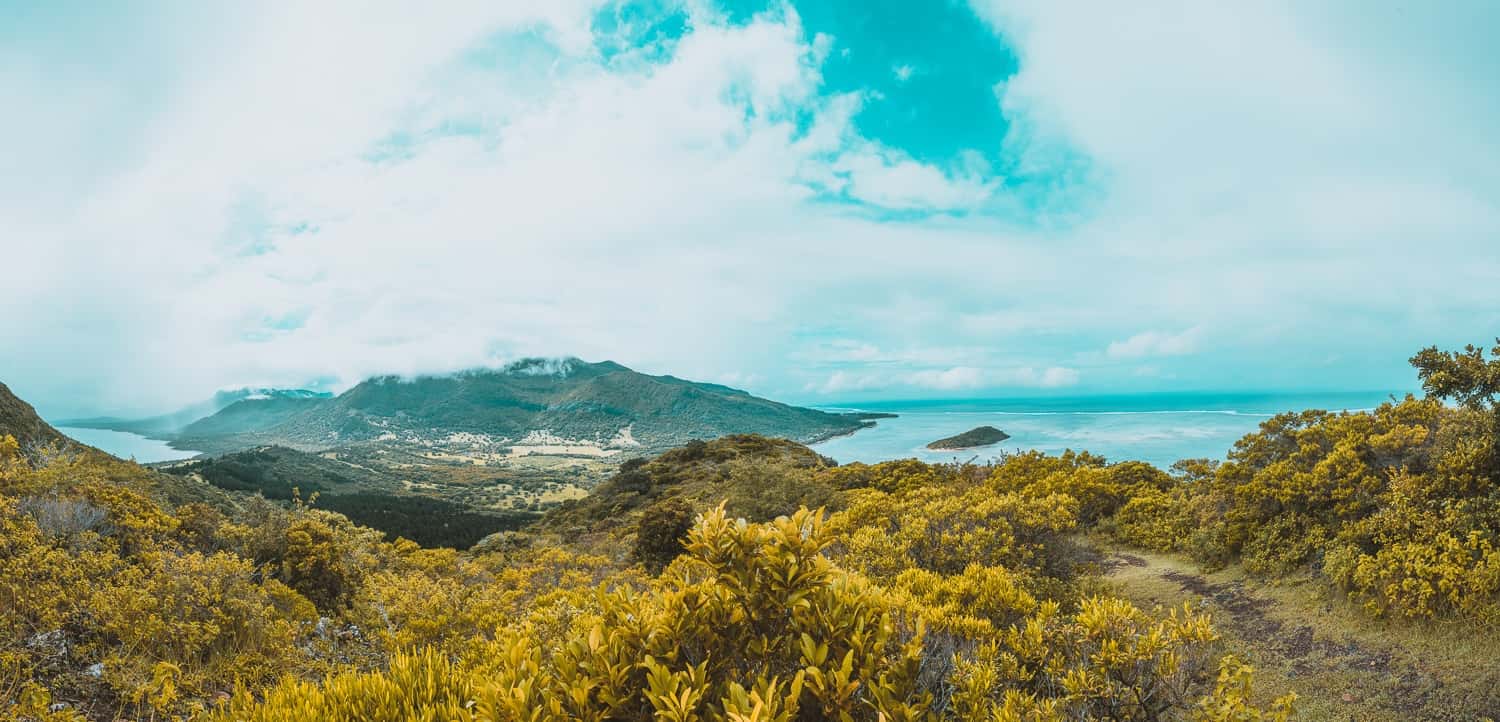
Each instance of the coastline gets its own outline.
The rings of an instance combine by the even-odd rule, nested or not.
[[[863,420],[858,427],[845,431],[828,432],[820,435],[803,440],[799,442],[809,447],[837,439],[852,437],[859,432],[876,427],[878,422],[871,420]],[[893,414],[882,418],[898,418]]]

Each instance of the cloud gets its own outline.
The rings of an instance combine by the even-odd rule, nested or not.
[[[909,374],[904,381],[910,385],[922,388],[947,391],[963,389],[973,389],[983,387],[985,376],[982,370],[970,367],[954,367],[949,369],[916,371]]]
[[[1075,385],[1081,376],[1077,370],[1063,367],[1034,368],[1030,367],[1004,368],[983,368],[963,366],[955,367],[896,370],[864,370],[842,369],[832,372],[820,383],[809,384],[805,390],[827,395],[880,391],[907,393],[912,391],[965,392],[986,389],[1053,389]]]
[[[993,131],[948,156],[919,141],[944,134],[943,118],[910,96],[904,117],[930,121],[907,138],[877,133],[875,88],[849,87],[849,77],[890,85],[898,66],[921,68],[902,88],[945,94],[943,68],[919,53],[945,37],[913,37],[899,58],[807,29],[791,4],[731,22],[705,1],[633,4],[583,0],[548,3],[453,2],[436,9],[347,3],[172,6],[66,26],[77,38],[0,22],[0,90],[17,108],[0,119],[17,152],[0,155],[0,318],[0,373],[50,415],[169,407],[238,385],[347,385],[368,374],[438,372],[535,356],[608,357],[651,372],[736,380],[769,396],[910,390],[973,394],[989,388],[1135,389],[1173,383],[1387,387],[1411,380],[1403,359],[1421,345],[1470,341],[1477,329],[1499,326],[1500,226],[1500,96],[1483,81],[1500,72],[1486,35],[1494,9],[1445,6],[1142,3],[1113,9],[1068,2],[973,2],[995,44],[1019,65],[971,100],[999,113]],[[1196,328],[1235,329],[1225,341],[1203,348]],[[1297,363],[1339,354],[1337,364]],[[1137,375],[1143,357],[1160,372]]]
[[[843,154],[832,169],[847,178],[846,192],[851,198],[889,209],[946,211],[973,209],[983,203],[993,192],[997,182],[983,180],[977,174],[951,173],[929,164],[920,163],[897,151],[870,144],[855,151]]]
[[[1063,367],[1049,367],[1038,372],[1028,369],[1023,369],[1021,373],[1028,380],[1033,381],[1032,385],[1042,388],[1059,388],[1077,384],[1080,378],[1080,373],[1074,369]]]
[[[1194,327],[1175,334],[1156,331],[1148,331],[1137,334],[1125,340],[1110,343],[1106,350],[1106,355],[1113,359],[1132,359],[1148,357],[1178,356],[1193,353],[1198,350],[1199,339],[1201,335],[1199,328]]]

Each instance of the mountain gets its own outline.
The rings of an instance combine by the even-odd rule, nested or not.
[[[55,443],[70,443],[67,438],[39,417],[32,406],[14,395],[5,384],[0,383],[0,436],[9,435],[15,437],[22,447],[39,446]]]
[[[612,361],[592,363],[571,359],[527,359],[499,369],[474,370],[450,375],[409,378],[386,376],[368,379],[335,398],[274,406],[231,406],[183,431],[174,444],[183,448],[219,450],[276,444],[311,450],[376,439],[426,441],[473,433],[519,445],[566,445],[572,443],[618,448],[664,449],[690,441],[744,432],[811,442],[870,426],[866,419],[781,404],[727,386],[639,373]]]
[[[206,417],[198,419],[182,428],[176,435],[183,438],[210,437],[268,430],[303,412],[314,408],[332,398],[332,394],[310,395],[258,395],[239,400]]]
[[[238,404],[262,401],[272,402],[285,401],[291,402],[332,398],[331,393],[298,389],[248,388],[220,390],[211,398],[167,414],[139,419],[127,419],[116,417],[98,417],[62,420],[57,423],[61,426],[128,432],[156,439],[172,439],[182,433],[196,422],[204,420]],[[210,426],[209,433],[228,433],[223,426]],[[250,417],[263,416],[263,412],[249,412]],[[249,421],[246,428],[257,428],[255,421]]]

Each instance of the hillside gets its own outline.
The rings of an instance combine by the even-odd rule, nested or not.
[[[332,394],[301,389],[241,388],[219,391],[211,398],[167,414],[137,419],[118,418],[110,416],[61,420],[60,426],[127,432],[155,439],[170,440],[183,433],[196,422],[204,421],[242,403],[258,409],[279,408],[285,406],[295,406],[297,402],[331,398]],[[271,424],[265,423],[256,424],[253,419],[266,412],[258,411],[249,415],[249,423],[241,427],[236,424],[237,413],[225,422],[220,422],[199,430],[198,434],[219,434],[262,428]],[[277,422],[285,418],[284,414],[276,418]]]
[[[1284,722],[1299,710],[1309,719],[1478,719],[1496,716],[1494,647],[1500,611],[1500,486],[1500,357],[1475,374],[1467,358],[1430,353],[1415,360],[1429,398],[1407,397],[1361,413],[1299,411],[1268,419],[1218,463],[1198,459],[1167,472],[1140,461],[1111,462],[1087,452],[1022,452],[985,464],[929,464],[916,460],[838,466],[796,442],[732,435],[625,462],[612,479],[522,531],[490,535],[467,551],[429,549],[370,530],[363,523],[421,532],[446,523],[455,536],[482,534],[476,521],[420,499],[356,500],[348,509],[247,497],[218,508],[166,499],[150,470],[100,454],[25,455],[12,439],[0,443],[0,691],[0,717],[64,721],[179,718],[200,720],[660,719],[662,709],[686,710],[674,719],[1204,720]],[[335,489],[385,484],[342,456],[260,448],[243,476],[223,461],[182,463],[188,483],[204,477]]]
[[[481,435],[489,441],[538,446],[590,445],[601,448],[659,450],[696,440],[738,433],[751,433],[810,442],[864,428],[871,423],[861,418],[790,406],[724,386],[640,373],[612,362],[588,363],[573,358],[559,361],[532,359],[498,369],[407,379],[391,376],[368,379],[335,398],[310,402],[303,409],[233,406],[183,431],[174,445],[217,452],[272,443],[311,450],[364,441],[434,441],[458,434]],[[290,412],[283,420],[273,418],[281,412]]]
[[[618,540],[627,540],[644,513],[671,500],[683,502],[696,513],[707,510],[723,500],[733,513],[760,522],[795,511],[801,505],[815,507],[828,504],[834,489],[814,478],[815,472],[834,468],[836,463],[795,442],[752,435],[733,435],[705,442],[697,440],[649,459],[634,459],[625,463],[613,477],[595,487],[585,498],[565,502],[542,517],[537,528],[570,536],[603,532]]]
[[[216,437],[268,430],[299,414],[314,408],[330,399],[332,395],[300,396],[275,395],[247,398],[236,401],[209,416],[195,420],[181,428],[174,436],[181,439]]]
[[[11,435],[25,448],[56,443],[68,443],[67,438],[40,418],[31,405],[15,396],[5,384],[0,383],[0,436]]]

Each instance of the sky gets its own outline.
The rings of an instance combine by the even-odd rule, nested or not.
[[[794,402],[1200,390],[1407,390],[1415,385],[1405,359],[1422,346],[1486,342],[1500,333],[1500,53],[1492,38],[1500,13],[1497,2],[1071,2],[1067,0],[489,0],[482,2],[60,2],[0,1],[0,333],[0,379],[49,416],[165,410],[237,385],[344,388],[371,374],[439,373],[535,356],[574,356],[729,385]]]

